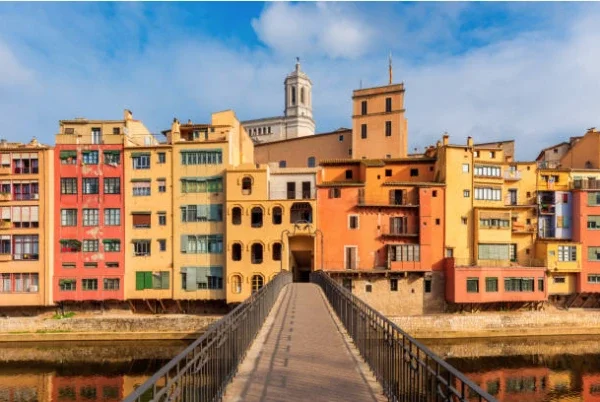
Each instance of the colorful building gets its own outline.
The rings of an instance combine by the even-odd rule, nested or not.
[[[0,306],[41,306],[53,304],[51,283],[53,258],[52,239],[53,211],[49,210],[54,196],[53,153],[52,149],[39,143],[34,138],[29,144],[0,142],[0,205],[2,216],[0,223]]]
[[[123,153],[124,146],[137,145],[150,145],[156,141],[140,120],[134,120],[130,111],[125,110],[123,120],[97,120],[77,119],[60,121],[60,130],[56,137],[54,160],[55,187],[54,212],[54,257],[53,298],[54,302],[97,300],[124,300],[125,259],[124,254],[125,229],[123,213],[125,208]]]

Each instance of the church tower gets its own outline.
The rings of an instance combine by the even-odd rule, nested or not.
[[[299,58],[297,58],[295,70],[287,76],[284,82],[285,92],[285,109],[284,113],[286,129],[285,127],[286,138],[291,138],[312,135],[315,133],[315,123],[313,119],[312,108],[312,84],[309,78],[301,69]]]

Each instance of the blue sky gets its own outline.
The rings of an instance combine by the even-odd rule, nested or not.
[[[470,134],[479,142],[516,138],[519,158],[532,159],[540,148],[584,132],[589,127],[600,126],[600,57],[598,53],[600,4],[590,3],[124,3],[0,3],[0,136],[11,141],[26,140],[33,136],[51,145],[60,119],[78,117],[118,119],[127,107],[155,133],[168,127],[174,116],[182,120],[209,121],[211,111],[233,108],[241,120],[280,115],[283,110],[283,81],[298,55],[312,80],[314,113],[319,133],[351,124],[351,93],[362,80],[363,87],[386,84],[388,52],[393,54],[395,80],[406,84],[406,113],[409,123],[409,147],[420,149],[434,142],[447,130],[453,143],[463,143]]]

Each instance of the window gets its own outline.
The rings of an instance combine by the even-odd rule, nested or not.
[[[181,165],[215,165],[223,163],[222,154],[222,149],[215,149],[213,150],[185,150],[181,151]]]
[[[272,223],[275,225],[280,225],[282,222],[282,209],[283,208],[275,206],[277,207],[273,207],[272,212]]]
[[[221,192],[223,189],[223,181],[222,177],[214,177],[210,178],[202,177],[190,177],[181,179],[182,185],[182,192],[187,193],[196,193],[217,192]]]
[[[74,279],[60,279],[59,281],[59,285],[60,291],[75,291],[76,289],[76,280]]]
[[[119,239],[103,239],[103,243],[104,251],[107,252],[120,252],[121,250],[121,243]]]
[[[39,256],[39,235],[13,235],[13,260],[38,260]]]
[[[310,203],[304,202],[297,202],[292,205],[290,211],[290,223],[304,222],[308,223],[312,223],[312,208]]]
[[[282,249],[282,244],[278,242],[277,242],[272,245],[272,260],[275,261],[281,261]]]
[[[588,215],[587,222],[587,228],[590,229],[596,230],[600,230],[600,216],[596,215]]]
[[[151,194],[151,181],[149,180],[145,180],[143,181],[136,181],[132,183],[132,195],[135,196],[150,196]]]
[[[387,177],[391,177],[392,175],[392,169],[385,169],[385,176]]]
[[[59,242],[61,246],[61,252],[77,252],[81,251],[81,242],[77,240],[73,239],[60,239]]]
[[[167,192],[166,191],[166,179],[160,178],[162,179],[157,179],[158,188],[158,192],[161,193]]]
[[[474,158],[478,158],[479,156],[479,151],[473,151],[473,154]]]
[[[96,262],[86,262],[82,265],[84,265],[84,268],[90,269],[94,269],[98,267],[98,263]]]
[[[359,227],[359,219],[358,215],[350,215],[348,218],[348,228],[352,230],[360,228]]]
[[[98,222],[99,210],[97,209],[84,209],[82,210],[83,220],[83,226],[98,226]]]
[[[201,204],[199,205],[183,205],[181,208],[181,222],[205,222],[209,221],[220,222],[223,220],[223,204],[213,204],[205,205]],[[238,208],[234,206],[234,213],[236,208]],[[240,221],[241,219],[241,212],[240,214]]]
[[[99,240],[95,239],[91,240],[90,239],[86,240],[83,240],[83,252],[98,252],[99,250]]]
[[[419,175],[419,173],[418,169],[414,168],[416,169],[410,169],[410,175],[411,177],[415,177]]]
[[[234,243],[232,246],[232,260],[235,261],[241,261],[242,259],[242,245],[239,243]]]
[[[280,162],[279,160],[279,168],[285,168],[286,166],[286,162],[285,160],[281,160]]]
[[[588,205],[592,206],[599,205],[600,205],[600,192],[588,192],[587,197],[588,195]]]
[[[151,228],[151,213],[142,213],[132,212],[132,219],[133,227],[138,229],[141,228]]]
[[[95,128],[91,128],[91,136],[92,144],[101,144],[101,136],[102,138],[101,128],[97,127],[93,127]]]
[[[441,220],[438,218],[435,219],[435,224],[438,225],[440,225]]]
[[[369,283],[365,285],[365,292],[369,293],[372,292],[372,284]]]
[[[340,198],[341,196],[341,189],[339,188],[330,188],[329,191],[329,198]]]
[[[390,291],[393,292],[397,292],[398,290],[398,279],[392,278],[394,279],[390,279]]]
[[[553,278],[553,282],[558,284],[562,284],[566,283],[566,278],[563,276],[559,277],[555,277]]]
[[[61,226],[77,226],[77,209],[61,209]]]
[[[490,151],[489,155],[491,159],[495,158],[495,151]]]
[[[99,155],[98,151],[83,151],[82,154],[82,161],[84,165],[94,165],[99,163]]]
[[[416,262],[420,261],[420,245],[388,245],[388,254],[390,261],[412,261]]]
[[[0,276],[0,294],[5,293],[37,293],[39,290],[39,274],[35,273],[2,273]]]
[[[433,198],[437,197],[437,190],[433,190],[432,193],[432,197],[435,197]]]
[[[134,256],[150,256],[151,254],[151,244],[150,240],[133,240],[134,250]]]
[[[39,199],[39,185],[37,181],[29,182],[30,181],[23,182],[17,181],[13,181],[12,185],[13,189],[13,195],[12,193],[13,200],[24,200]],[[6,191],[10,192],[10,185],[7,186],[5,181],[3,184],[4,188],[8,187]]]
[[[150,169],[150,153],[133,153],[132,156],[133,169],[137,170],[146,169]]]
[[[3,221],[6,229],[9,226],[12,220],[12,227],[17,228],[35,228],[39,227],[39,206],[14,206],[12,207],[3,207],[2,211],[4,219]],[[12,214],[10,213],[12,208]]]
[[[302,184],[302,199],[309,199],[313,197],[312,191],[311,188],[311,182],[309,181],[304,181],[300,184]]]
[[[474,168],[474,174],[477,176],[498,177],[502,176],[501,175],[501,168],[497,166],[486,166],[476,165]]]
[[[254,264],[261,264],[263,260],[263,245],[260,243],[253,243],[251,247],[251,263]]]
[[[482,188],[475,188],[475,199],[478,200],[490,200],[497,201],[501,200],[501,189],[491,188],[486,188],[480,187]]]
[[[252,192],[252,179],[249,177],[244,177],[242,180],[242,194],[245,195],[250,195]]]
[[[253,207],[251,211],[251,227],[255,228],[259,228],[263,226],[263,212],[262,208],[258,207]]]
[[[600,284],[600,274],[591,274],[593,275],[588,275],[588,283],[599,284]]]
[[[361,115],[366,115],[367,113],[367,101],[362,101],[361,104]]]
[[[99,192],[99,178],[83,178],[82,181],[82,186],[83,194],[98,194]]]
[[[342,284],[343,288],[350,292],[351,292],[353,287],[351,278],[342,278]]]
[[[166,212],[159,212],[158,215],[158,225],[161,226],[166,226],[167,222]]]
[[[61,178],[61,194],[77,194],[77,179],[75,178]]]
[[[310,167],[315,167],[316,163],[315,157],[313,156],[312,156],[308,158],[307,162],[307,166]]]
[[[517,244],[510,244],[509,247],[509,257],[510,261],[515,262],[517,262]]]
[[[544,278],[538,278],[538,291],[544,291]]]
[[[534,292],[534,278],[505,278],[504,283],[505,291],[510,292]]]
[[[385,124],[385,135],[386,137],[390,137],[392,134],[392,122],[390,121],[386,121]]]
[[[120,194],[120,178],[116,177],[118,178],[104,178],[104,193],[107,194]]]
[[[479,243],[478,246],[478,259],[483,260],[509,260],[509,244],[483,244]]]
[[[219,234],[215,235],[181,235],[181,252],[189,254],[221,254],[223,251],[223,235]]]
[[[119,135],[120,133],[120,127],[113,127],[113,134],[115,135]]]
[[[254,293],[260,290],[264,285],[264,279],[262,275],[256,274],[254,275],[253,275],[251,279],[252,287],[252,293]]]
[[[166,153],[162,152],[159,152],[158,155],[158,164],[162,164],[166,163]]]
[[[136,290],[153,289],[170,289],[169,280],[169,272],[165,271],[154,272],[150,271],[137,271],[136,274]]]
[[[82,289],[85,291],[91,291],[98,290],[98,280],[96,279],[82,279]]]
[[[166,239],[159,239],[158,241],[159,247],[159,251],[164,252],[167,250]]]
[[[467,278],[466,286],[467,290],[467,293],[478,293],[479,291],[479,279],[477,278]]]
[[[559,244],[558,249],[558,260],[562,262],[576,261],[577,259],[577,251],[576,246],[560,246]]]
[[[598,246],[592,246],[588,247],[588,261],[600,261],[600,247]]]
[[[467,225],[468,223],[468,218],[466,217],[461,217],[461,222],[463,225]]]
[[[470,169],[470,165],[466,163],[464,164],[462,164],[462,172],[465,173],[469,173]]]
[[[296,105],[296,89],[293,85],[291,88],[291,103],[292,105]]]
[[[425,278],[424,281],[424,292],[427,293],[431,293],[432,287],[432,279],[430,278]]]
[[[386,113],[390,113],[392,110],[392,99],[391,97],[387,97],[385,101],[385,111]]]
[[[121,224],[120,209],[116,208],[108,208],[104,210],[104,224],[107,226],[118,226]]]
[[[361,124],[361,137],[362,139],[366,139],[367,137],[367,124]]]
[[[486,280],[486,292],[498,292],[498,278],[496,277],[486,277],[485,282]]]
[[[231,278],[231,284],[232,288],[231,289],[232,293],[237,294],[241,293],[242,289],[242,279],[240,275],[233,275]]]
[[[120,279],[118,278],[104,278],[103,281],[103,289],[105,290],[114,291],[119,290],[120,286]]]
[[[479,220],[479,224],[480,228],[510,229],[510,222],[508,219],[492,218],[480,218]]]
[[[343,142],[344,138],[344,135],[339,135],[338,140],[339,142]]]
[[[104,164],[110,165],[114,165],[115,166],[120,164],[120,151],[114,151],[110,150],[109,152],[108,150],[103,152],[104,158]]]
[[[181,267],[182,281],[182,290],[192,291],[210,289],[223,289],[223,270],[221,266],[212,266],[208,267]]]
[[[70,151],[62,150],[64,151],[60,151],[59,157],[61,161],[61,164],[68,165],[76,165],[77,163],[77,151]]]
[[[353,174],[352,170],[349,169],[345,171],[345,179],[349,180],[353,178]]]
[[[75,269],[76,267],[76,263],[62,263],[61,266],[64,269]]]
[[[242,211],[240,207],[234,207],[232,210],[232,224],[235,225],[240,225],[242,220]]]

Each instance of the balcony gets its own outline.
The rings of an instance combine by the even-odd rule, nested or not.
[[[516,181],[521,180],[521,173],[518,171],[505,170],[503,174],[504,180],[509,181]]]
[[[39,200],[39,194],[20,193],[16,193],[12,195],[12,200],[19,201]]]
[[[11,167],[9,166],[0,166],[0,175],[10,175],[11,173]]]
[[[576,179],[571,183],[570,188],[573,189],[600,190],[600,180],[592,179],[584,180],[580,179]]]
[[[519,261],[506,259],[496,260],[488,260],[468,258],[447,258],[446,265],[451,264],[452,267],[477,267],[512,268],[516,267],[527,268],[546,268],[546,260],[530,258],[531,259],[523,259]]]
[[[12,255],[9,253],[3,253],[1,254],[0,255],[0,262],[7,262],[12,260]]]
[[[406,227],[393,226],[385,225],[381,227],[382,236],[389,237],[419,237],[419,228],[417,223],[413,225],[409,225]]]
[[[357,205],[367,207],[382,207],[405,208],[418,208],[419,206],[418,201],[410,199],[406,196],[399,198],[390,198],[388,202],[377,200],[367,200],[364,195],[360,195],[357,199]]]
[[[517,234],[521,233],[526,234],[535,233],[536,230],[534,225],[529,224],[516,223],[512,223],[512,233],[516,233]]]
[[[4,230],[11,229],[12,227],[12,222],[8,221],[0,221],[0,230]]]
[[[10,193],[0,193],[0,202],[5,201],[11,201],[12,199],[12,194]]]

